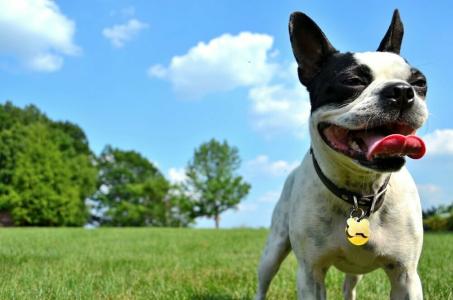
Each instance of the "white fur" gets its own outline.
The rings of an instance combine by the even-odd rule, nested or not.
[[[411,68],[409,64],[400,56],[396,54],[388,52],[360,52],[353,55],[355,59],[359,64],[363,64],[369,66],[373,73],[374,79],[381,80],[383,79],[388,80],[397,79],[406,80],[410,77],[411,73]]]
[[[355,287],[361,275],[383,267],[391,282],[391,299],[422,299],[422,288],[417,272],[417,266],[422,247],[423,232],[420,201],[414,181],[405,167],[392,174],[382,207],[370,216],[371,238],[365,246],[354,246],[347,241],[345,233],[346,219],[348,218],[351,206],[331,193],[320,180],[314,169],[311,155],[307,153],[301,165],[288,176],[280,198],[273,213],[271,229],[258,271],[259,283],[256,299],[264,299],[270,283],[284,258],[292,250],[297,258],[299,266],[297,283],[299,299],[326,299],[324,280],[327,271],[331,265],[346,273],[343,293],[345,299],[355,299]],[[324,143],[318,131],[318,123],[325,121],[353,128],[360,128],[365,120],[380,112],[374,103],[378,100],[377,95],[385,82],[395,81],[406,81],[410,75],[410,68],[404,60],[396,55],[388,53],[359,53],[354,56],[363,63],[367,64],[375,73],[376,79],[355,101],[341,108],[323,107],[316,110],[310,117],[310,133],[312,141],[312,147],[320,166],[325,175],[341,187],[367,194],[376,192],[383,183],[388,174],[376,172],[366,168],[344,155],[337,152]],[[418,98],[409,115],[419,127],[426,120],[427,110],[423,100]]]

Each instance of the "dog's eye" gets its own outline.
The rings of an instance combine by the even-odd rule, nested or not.
[[[419,88],[425,88],[427,83],[426,84],[426,80],[422,78],[420,78],[416,80],[412,82],[411,81],[411,85]]]
[[[346,78],[342,80],[342,83],[349,86],[363,86],[367,84],[360,78],[358,77],[349,77],[351,78]]]

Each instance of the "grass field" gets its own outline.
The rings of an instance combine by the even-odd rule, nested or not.
[[[263,230],[240,229],[234,230],[154,229],[137,229],[0,229],[0,299],[215,299],[251,299],[255,290],[257,265],[267,232]],[[424,287],[425,299],[453,299],[453,234],[427,234],[419,270]],[[295,258],[290,255],[272,284],[269,299],[295,299]],[[383,271],[376,271],[366,276],[358,287],[358,299],[386,299],[389,291],[389,285]],[[341,285],[343,274],[331,268],[327,279],[329,299],[341,299]]]

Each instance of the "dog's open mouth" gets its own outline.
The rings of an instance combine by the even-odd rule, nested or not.
[[[426,150],[423,140],[415,135],[415,129],[404,123],[393,123],[384,125],[379,127],[356,130],[352,130],[336,125],[322,122],[319,126],[319,130],[325,142],[333,149],[361,162],[363,164],[370,164],[376,161],[380,161],[387,159],[402,159],[404,164],[404,157],[407,156],[414,159],[419,159],[425,154]]]

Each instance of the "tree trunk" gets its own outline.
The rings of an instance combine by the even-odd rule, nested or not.
[[[12,217],[10,213],[11,212],[3,211],[1,212],[0,213],[0,227],[7,226],[13,226],[14,224],[13,218]]]
[[[218,229],[219,229],[220,217],[219,213],[218,215],[217,213],[214,217],[215,223],[215,228]]]

